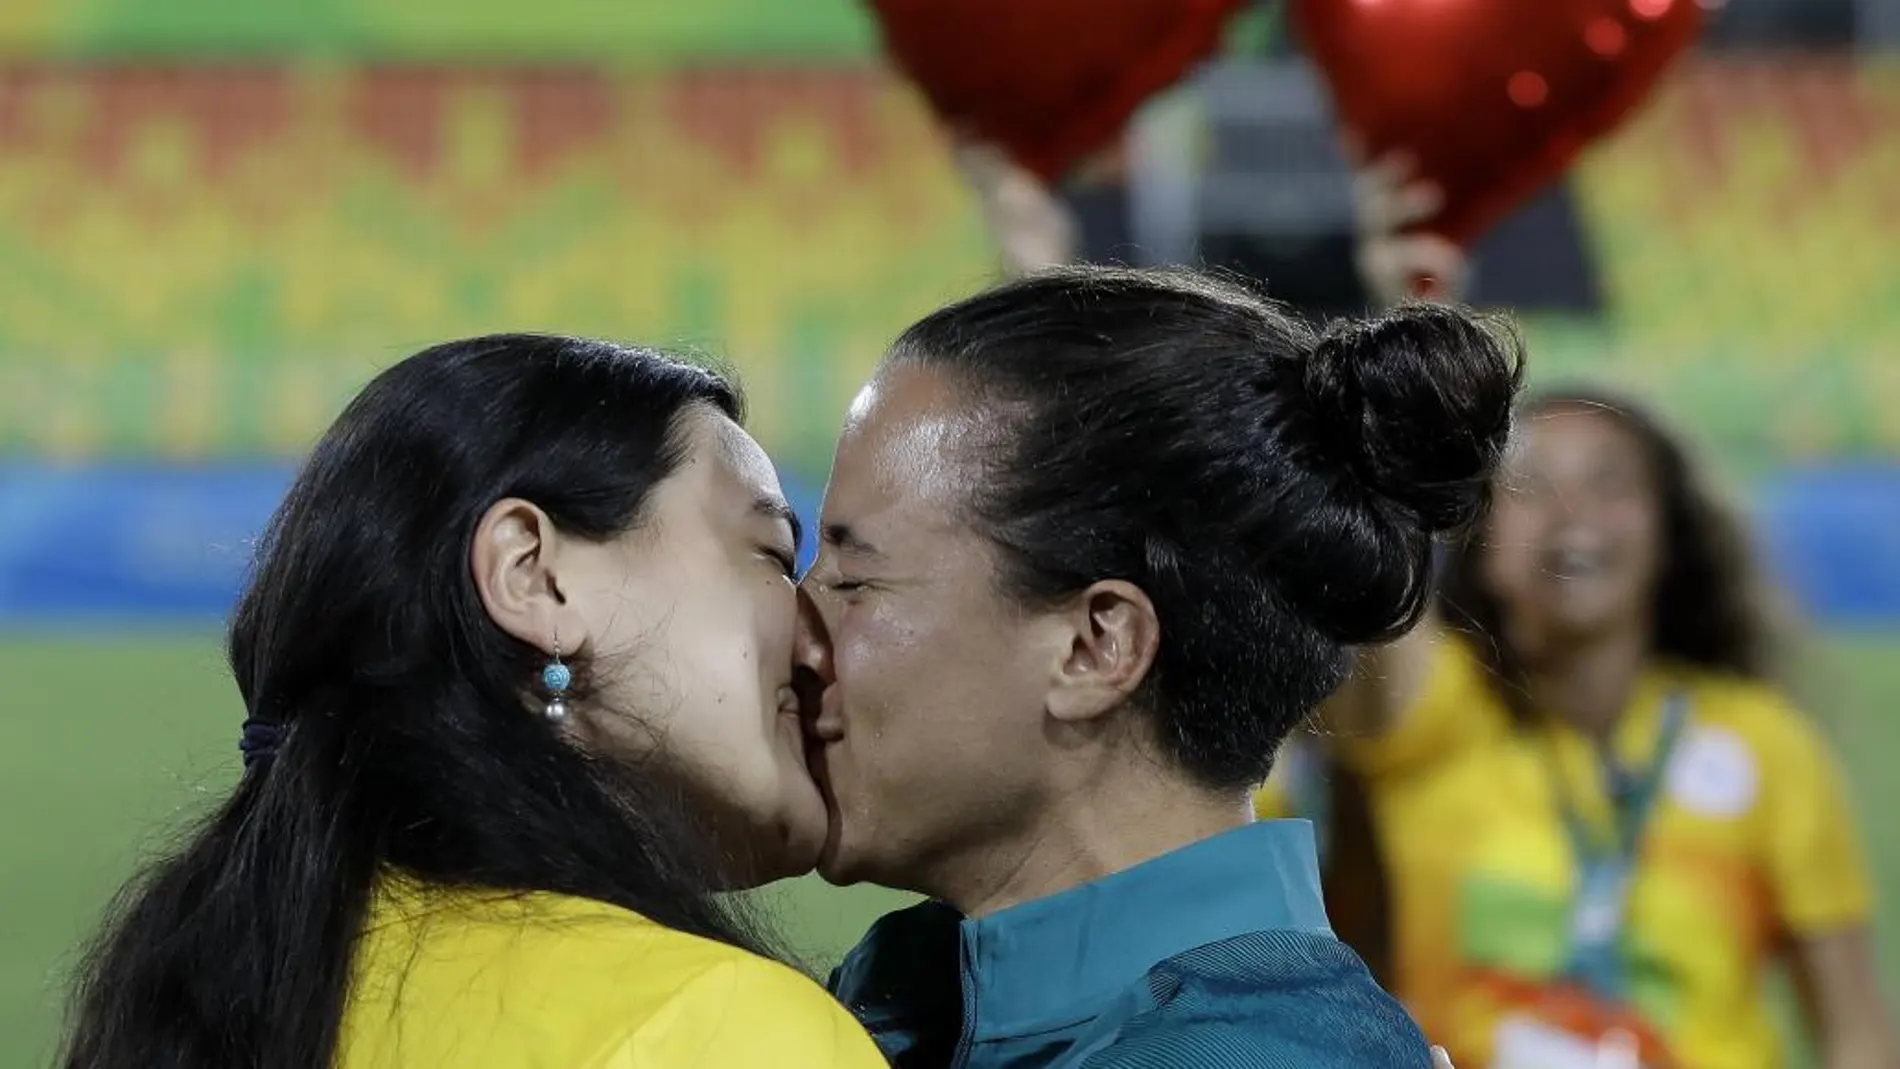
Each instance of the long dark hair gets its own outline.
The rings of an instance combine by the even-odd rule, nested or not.
[[[657,768],[628,769],[581,753],[525,707],[544,654],[495,627],[480,602],[468,566],[475,524],[493,502],[516,495],[542,507],[563,532],[604,540],[640,524],[647,496],[681,462],[677,418],[698,403],[739,419],[740,399],[721,377],[650,351],[567,337],[503,335],[442,344],[402,361],[364,388],[316,447],[264,535],[229,631],[229,661],[250,718],[270,724],[282,739],[176,853],[127,888],[80,975],[62,1065],[71,1069],[329,1069],[345,1004],[353,948],[378,874],[392,870],[437,884],[502,892],[553,891],[624,906],[672,928],[746,947],[758,942],[710,893],[718,873],[682,795]],[[577,662],[575,690],[586,700],[588,665]]]
[[[1516,337],[1460,310],[1419,304],[1317,333],[1243,285],[1193,272],[1080,267],[1034,275],[940,310],[904,332],[888,358],[945,370],[995,417],[969,506],[973,521],[1001,550],[1001,582],[1010,595],[1030,604],[1059,600],[1108,577],[1134,582],[1151,598],[1162,627],[1157,663],[1138,700],[1174,761],[1209,789],[1240,789],[1264,780],[1281,740],[1345,677],[1348,647],[1403,634],[1427,607],[1433,533],[1462,527],[1477,515],[1504,447],[1521,373]]]
[[[1598,390],[1568,389],[1537,394],[1523,406],[1528,415],[1563,410],[1581,410],[1612,420],[1636,440],[1648,459],[1661,512],[1662,562],[1649,607],[1652,657],[1760,681],[1774,676],[1774,631],[1763,586],[1740,520],[1713,495],[1680,439],[1642,406],[1626,398]],[[1484,539],[1470,537],[1450,548],[1439,588],[1439,606],[1448,625],[1469,639],[1513,711],[1522,715],[1524,666],[1505,638],[1501,604],[1482,582]]]

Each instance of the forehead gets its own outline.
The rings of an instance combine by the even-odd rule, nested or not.
[[[725,414],[707,405],[695,405],[681,416],[680,430],[685,448],[681,468],[675,475],[683,483],[697,486],[701,492],[720,498],[729,498],[745,509],[760,498],[777,499],[782,496],[776,471],[769,458],[756,441]]]
[[[1519,424],[1520,440],[1518,454],[1520,464],[1535,469],[1588,469],[1610,467],[1647,467],[1647,459],[1643,445],[1615,413],[1580,405],[1559,405],[1529,413]]]
[[[961,529],[954,521],[967,488],[970,449],[987,428],[948,377],[917,364],[901,363],[882,367],[854,400],[838,444],[824,504],[825,523],[845,523],[866,539],[883,544]]]

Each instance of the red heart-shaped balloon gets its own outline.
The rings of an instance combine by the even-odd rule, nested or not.
[[[927,98],[939,118],[962,133],[997,146],[1048,182],[1059,178],[1082,160],[1113,142],[1138,107],[1149,97],[1175,82],[1216,47],[1226,19],[1250,0],[867,0],[880,22],[887,52]]]
[[[1649,94],[1666,68],[1694,39],[1701,19],[1697,0],[1293,0],[1292,16],[1308,50],[1327,76],[1341,124],[1355,135],[1369,158],[1402,149],[1417,162],[1418,176],[1438,184],[1445,196],[1443,211],[1425,228],[1466,245],[1544,185],[1562,174],[1584,147],[1610,130]]]

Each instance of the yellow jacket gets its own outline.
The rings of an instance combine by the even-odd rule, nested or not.
[[[718,943],[670,930],[627,911],[587,900],[548,894],[501,898],[390,883],[379,891],[360,945],[334,1066],[338,1069],[728,1069],[769,1066],[773,1069],[884,1069],[885,1062],[855,1020],[814,982],[786,967]]]

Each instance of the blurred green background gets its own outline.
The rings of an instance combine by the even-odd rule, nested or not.
[[[932,121],[908,88],[881,67],[873,24],[850,0],[548,0],[528,6],[494,0],[8,0],[0,5],[0,680],[0,1066],[40,1065],[55,1033],[63,972],[114,886],[235,777],[239,705],[220,661],[216,630],[253,533],[297,457],[368,374],[427,342],[495,329],[556,329],[708,350],[733,362],[751,388],[756,430],[808,508],[846,400],[888,338],[919,313],[990,278],[993,258]],[[1891,919],[1900,890],[1900,840],[1881,826],[1900,798],[1889,768],[1900,756],[1900,517],[1900,64],[1872,53],[1694,57],[1629,128],[1584,159],[1573,185],[1606,308],[1598,315],[1531,319],[1535,378],[1590,376],[1644,395],[1687,427],[1761,518],[1763,540],[1811,624],[1799,691],[1843,753]],[[796,882],[777,899],[794,942],[821,964],[892,898]],[[1889,986],[1900,979],[1900,929],[1883,926]]]

